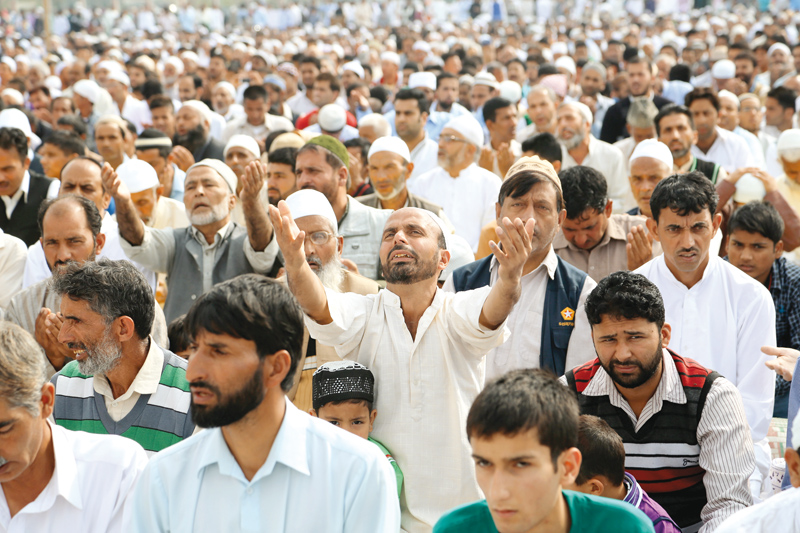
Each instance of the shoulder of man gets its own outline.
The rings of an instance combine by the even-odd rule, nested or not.
[[[495,533],[497,530],[490,513],[486,500],[482,500],[459,507],[450,511],[440,518],[433,529],[433,533]]]
[[[594,526],[602,524],[614,523],[616,533],[642,533],[654,531],[653,523],[641,510],[623,501],[564,490],[563,493],[571,514],[573,527],[582,523],[590,526],[589,530],[594,530]]]

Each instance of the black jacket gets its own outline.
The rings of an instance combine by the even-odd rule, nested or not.
[[[30,172],[30,182],[26,201],[23,196],[17,204],[9,219],[6,215],[5,204],[0,204],[0,227],[3,231],[24,241],[27,246],[31,246],[39,239],[40,235],[38,224],[38,210],[40,205],[46,198],[50,185],[53,180],[34,172]]]
[[[225,145],[219,141],[209,136],[208,142],[201,148],[193,154],[196,162],[209,158],[212,159],[216,159],[224,162],[224,151]]]
[[[624,138],[630,137],[626,129],[627,119],[627,115],[631,102],[631,98],[626,98],[619,101],[609,108],[603,121],[600,137],[600,140],[612,144]],[[653,102],[659,110],[666,105],[674,102],[654,94]]]

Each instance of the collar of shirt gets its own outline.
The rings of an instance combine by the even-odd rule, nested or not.
[[[628,503],[638,508],[642,500],[642,491],[637,481],[632,475],[625,471],[624,476],[624,482],[628,488],[627,493],[623,501]]]
[[[663,254],[655,259],[656,272],[659,279],[663,279],[671,284],[679,290],[687,291],[698,288],[703,285],[704,280],[714,278],[712,272],[717,270],[718,262],[723,261],[719,256],[714,255],[709,252],[708,262],[703,272],[701,279],[690,289],[685,284],[678,280],[669,268]]]
[[[142,395],[147,394],[154,394],[158,387],[160,380],[164,362],[164,355],[153,339],[149,336],[150,347],[145,360],[142,366],[133,381],[124,394],[113,400],[119,402],[125,401],[135,393]],[[93,376],[93,385],[95,391],[105,397],[113,398],[113,394],[112,389],[105,375],[97,375]]]
[[[415,147],[410,153],[412,159],[425,147],[429,138],[427,133],[423,128],[424,137]]]
[[[341,218],[337,222],[338,227],[341,228],[349,212],[350,206],[350,202],[353,201],[357,201],[352,197],[348,195],[348,200],[346,204],[345,210]]]
[[[203,234],[193,225],[189,226],[191,234],[196,241],[202,245],[204,249],[208,248],[208,249],[216,247],[223,240],[233,231],[233,222],[230,221],[215,234],[214,243],[208,244]]]
[[[198,459],[196,467],[198,477],[202,476],[206,467],[217,463],[220,474],[235,478],[245,484],[252,484],[270,475],[278,462],[302,474],[311,476],[307,456],[307,441],[308,415],[300,411],[286,398],[286,410],[278,432],[265,462],[259,469],[251,481],[247,481],[238,463],[231,453],[220,428],[209,429],[208,444]]]
[[[7,205],[12,202],[14,207],[21,197],[25,203],[27,200],[27,196],[29,191],[30,183],[30,174],[27,169],[24,174],[23,178],[17,191],[11,196],[0,196]],[[8,218],[10,218],[11,214],[7,212]],[[12,209],[13,212],[13,206]]]
[[[554,279],[556,270],[558,266],[558,257],[554,250],[552,243],[547,255],[540,265],[535,269],[522,277],[524,278],[533,276],[544,267],[547,269],[547,273],[550,279]],[[490,264],[491,279],[493,283],[497,280],[499,263],[497,261],[495,256],[493,254]]]
[[[662,377],[656,390],[648,401],[637,420],[636,416],[628,403],[615,386],[613,380],[601,366],[582,394],[589,396],[608,396],[610,403],[626,412],[636,423],[636,430],[648,420],[651,416],[660,411],[664,401],[680,404],[685,404],[687,400],[676,368],[673,360],[667,349],[662,349]]]
[[[674,164],[674,170],[680,173],[688,173],[693,169],[696,164],[697,158],[692,156],[685,164],[679,167]]]

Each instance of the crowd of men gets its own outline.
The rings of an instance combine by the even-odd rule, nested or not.
[[[338,5],[144,8],[129,11],[72,9],[57,13],[46,36],[41,12],[0,12],[5,37],[0,43],[0,512],[0,532],[245,531],[408,533],[581,531],[666,532],[799,531],[800,521],[800,357],[800,14],[781,4],[724,10],[646,2],[555,5],[539,0],[533,20],[503,2],[359,2]]]

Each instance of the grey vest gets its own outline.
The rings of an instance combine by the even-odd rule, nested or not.
[[[176,245],[174,258],[169,273],[167,284],[168,290],[164,312],[168,324],[175,319],[186,313],[194,302],[203,292],[203,248],[193,237],[189,228],[172,229]],[[229,280],[239,275],[255,272],[244,254],[244,244],[248,237],[246,229],[234,223],[231,231],[214,249],[215,257],[212,278],[213,285]]]

